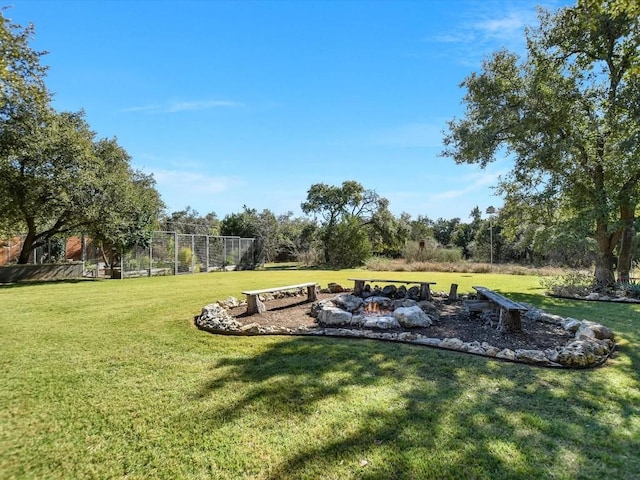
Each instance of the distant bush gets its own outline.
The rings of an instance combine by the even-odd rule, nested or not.
[[[466,261],[446,262],[441,262],[429,261],[408,263],[402,259],[392,259],[380,257],[373,257],[365,262],[365,268],[372,271],[424,272],[448,272],[471,273],[497,273],[515,275],[535,275],[548,276],[561,274],[564,270],[553,267],[534,268],[515,264],[495,264],[470,262]]]
[[[307,250],[296,253],[295,257],[297,261],[306,266],[317,266],[323,264],[323,255],[321,249],[313,246]]]
[[[572,270],[565,274],[548,278],[543,278],[540,282],[543,287],[551,294],[563,296],[585,296],[593,291],[594,283],[594,279],[593,274],[577,270]]]
[[[624,296],[629,298],[640,299],[640,284],[634,281],[630,281],[632,282],[628,282],[620,284],[619,289],[620,293]]]
[[[457,262],[462,261],[462,251],[458,248],[440,248],[435,241],[431,242],[427,241],[421,249],[419,242],[407,242],[404,251],[403,258],[408,263],[421,262],[425,262],[429,261],[434,262]]]

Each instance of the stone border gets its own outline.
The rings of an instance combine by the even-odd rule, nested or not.
[[[539,350],[519,349],[499,349],[485,342],[464,342],[457,338],[443,338],[429,337],[409,331],[397,332],[387,332],[361,328],[300,327],[293,329],[283,327],[265,326],[254,323],[243,325],[230,315],[224,305],[229,304],[230,298],[223,302],[206,305],[200,315],[194,317],[194,322],[197,328],[216,334],[243,336],[272,335],[317,336],[347,338],[363,338],[420,345],[473,354],[498,359],[544,367],[578,369],[590,368],[603,365],[615,350],[614,332],[608,328],[588,320],[579,320],[552,315],[528,305],[530,309],[527,315],[532,315],[534,320],[553,324],[575,334],[573,340],[554,349]]]
[[[598,302],[604,302],[620,304],[640,304],[640,299],[638,299],[627,297],[611,297],[606,295],[602,295],[595,293],[589,294],[588,296],[570,295],[563,295],[550,293],[546,293],[547,296],[554,298],[559,298],[563,299],[583,301]]]

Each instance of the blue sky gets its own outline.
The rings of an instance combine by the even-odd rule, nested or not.
[[[480,0],[366,1],[53,1],[15,0],[4,14],[18,24],[34,23],[37,33],[32,47],[50,52],[42,62],[50,67],[47,82],[58,110],[85,110],[88,121],[99,137],[115,137],[132,157],[133,166],[153,175],[169,212],[190,206],[202,214],[214,212],[221,218],[247,207],[301,215],[300,207],[311,184],[323,182],[334,186],[353,179],[389,200],[392,213],[467,219],[472,208],[502,205],[492,191],[499,176],[510,169],[509,159],[500,159],[483,170],[439,157],[446,121],[463,114],[461,81],[472,72],[480,70],[482,58],[501,47],[523,53],[525,25],[536,25],[536,4],[552,9],[572,3],[563,0],[529,1]]]

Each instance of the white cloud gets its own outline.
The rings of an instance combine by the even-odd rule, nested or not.
[[[427,147],[441,147],[442,143],[442,126],[429,123],[411,123],[387,129],[376,133],[372,141],[373,145],[380,146],[387,146],[404,148]]]
[[[479,173],[475,173],[460,177],[460,178],[455,181],[461,185],[465,185],[463,188],[446,190],[434,193],[428,195],[429,199],[433,201],[449,200],[462,197],[480,189],[484,189],[487,187],[492,187],[496,185],[501,175],[505,173],[501,171],[490,172],[488,171],[484,171]]]
[[[156,187],[159,192],[169,211],[175,211],[190,206],[199,211],[215,211],[215,205],[219,205],[226,195],[244,185],[244,181],[238,177],[232,176],[213,176],[205,173],[181,170],[157,169],[145,169],[148,173],[152,173],[157,183]]]
[[[525,49],[525,39],[524,34],[525,26],[534,26],[538,24],[536,7],[534,3],[520,1],[489,0],[482,2],[473,3],[473,8],[461,15],[457,25],[451,30],[431,36],[426,40],[450,45],[449,48],[443,48],[440,55],[447,56],[454,56],[458,62],[467,65],[477,65],[484,56],[501,48],[506,48],[518,54],[523,54]]]
[[[197,101],[174,101],[163,104],[153,104],[142,106],[129,107],[121,110],[123,112],[139,112],[155,114],[162,113],[174,113],[188,111],[192,111],[207,110],[221,108],[239,108],[245,106],[242,103],[228,100],[201,100]]]
[[[195,172],[172,170],[166,170],[160,169],[152,172],[161,191],[172,191],[179,192],[186,196],[195,196],[207,194],[218,194],[226,191],[243,183],[238,177],[216,176],[211,176],[203,173]]]

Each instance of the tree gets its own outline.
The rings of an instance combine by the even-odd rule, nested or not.
[[[220,228],[220,221],[215,212],[210,212],[203,217],[195,210],[192,207],[188,206],[183,210],[173,212],[169,215],[164,215],[160,221],[161,227],[168,231],[184,234],[218,235]]]
[[[31,252],[58,234],[87,232],[119,251],[144,241],[145,231],[154,224],[162,204],[154,186],[153,178],[131,169],[129,164],[130,158],[114,139],[97,141],[84,118],[83,112],[56,112],[50,105],[51,96],[45,86],[46,68],[39,63],[43,53],[30,49],[29,42],[33,35],[33,25],[23,29],[0,15],[0,223],[6,233],[27,232],[17,263],[26,263]]]
[[[452,236],[454,232],[460,223],[460,218],[456,218],[450,219],[438,218],[433,224],[433,235],[438,242],[444,247],[450,246],[452,243]]]
[[[131,169],[128,155],[115,139],[94,141],[94,134],[85,121],[82,113],[58,113],[47,107],[24,111],[20,107],[0,126],[0,210],[6,223],[11,224],[15,230],[27,232],[17,263],[27,263],[30,253],[57,234],[89,233],[120,251],[144,242],[145,231],[156,222],[162,203],[154,187],[153,178]]]
[[[628,251],[624,233],[633,227],[640,182],[639,142],[640,134],[640,76],[637,72],[640,59],[640,30],[638,17],[623,11],[616,13],[607,0],[592,0],[575,7],[560,9],[554,16],[540,9],[540,27],[527,30],[527,57],[522,61],[514,54],[505,50],[495,53],[483,63],[482,72],[472,74],[462,84],[467,90],[464,100],[466,110],[464,119],[450,121],[443,154],[454,158],[457,163],[476,163],[484,167],[503,152],[515,159],[513,170],[500,182],[499,189],[509,203],[521,205],[523,214],[544,215],[547,206],[563,202],[575,216],[589,220],[591,227],[590,234],[598,245],[595,274],[596,284],[603,289],[614,284],[614,251],[619,245],[624,252]],[[628,275],[631,261],[628,257],[618,270],[621,276]]]
[[[228,215],[221,221],[221,234],[228,236],[239,236],[245,238],[255,238],[256,243],[255,248],[257,255],[257,259],[258,263],[274,261],[278,253],[279,225],[277,218],[268,208],[259,213],[256,209],[249,208],[245,205],[242,212]]]
[[[334,267],[345,268],[352,268],[363,264],[372,254],[372,247],[366,231],[362,226],[360,218],[350,214],[342,217],[336,224],[331,236],[326,238],[328,242],[327,249],[329,256],[327,260],[327,264]]]
[[[3,15],[7,8],[3,6],[0,10],[0,120],[6,119],[20,105],[27,103],[45,105],[50,99],[50,95],[45,86],[45,78],[47,67],[40,64],[40,58],[47,52],[39,52],[32,49],[29,44],[34,34],[34,26],[30,25],[24,28],[11,22]]]
[[[101,173],[106,181],[100,185],[100,203],[92,205],[96,210],[95,218],[90,218],[86,211],[81,214],[87,221],[85,228],[90,236],[107,251],[111,253],[109,264],[113,265],[119,261],[120,255],[136,246],[147,247],[152,236],[153,230],[157,229],[157,219],[164,205],[156,189],[154,177],[132,169],[129,164],[130,158],[126,151],[113,139],[103,139],[95,143],[94,149],[95,155],[102,162],[97,162],[103,170]]]
[[[346,244],[337,244],[332,241],[336,234],[338,227],[341,222],[345,231],[353,229],[356,221],[360,223],[360,229],[366,224],[370,224],[375,213],[386,209],[389,201],[381,197],[374,190],[365,190],[362,185],[354,181],[344,181],[340,187],[327,185],[322,183],[312,185],[308,191],[306,201],[301,204],[302,211],[307,214],[312,213],[320,216],[324,219],[321,234],[325,262],[330,263],[332,258],[346,258],[345,255],[332,253],[330,249],[335,248],[347,249]]]

